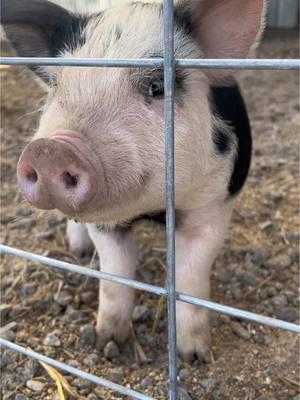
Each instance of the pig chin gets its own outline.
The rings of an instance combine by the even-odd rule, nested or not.
[[[65,216],[82,223],[95,223],[111,227],[128,222],[130,220],[142,212],[139,205],[140,201],[145,195],[145,188],[149,180],[149,174],[145,174],[140,177],[139,182],[130,187],[125,185],[124,191],[121,191],[122,186],[116,186],[117,192],[115,193],[109,192],[109,197],[104,203],[102,198],[96,195],[91,203],[86,205],[85,209],[80,212],[65,212],[61,210]]]

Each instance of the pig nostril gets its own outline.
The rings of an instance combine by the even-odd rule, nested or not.
[[[75,176],[70,174],[69,172],[65,172],[62,177],[63,177],[63,180],[66,185],[67,188],[75,188],[77,186],[78,182],[78,177]]]
[[[36,183],[38,181],[38,177],[37,172],[33,169],[29,171],[28,171],[26,175],[27,180],[32,183]]]

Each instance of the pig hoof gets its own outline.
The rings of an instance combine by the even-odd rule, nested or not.
[[[120,318],[118,319],[120,320],[114,319],[114,323],[110,324],[106,324],[104,323],[98,324],[97,329],[97,349],[102,351],[106,344],[111,340],[115,341],[118,344],[122,344],[126,341],[129,336],[130,332],[130,323]]]
[[[192,349],[191,346],[186,346],[186,348],[182,349],[179,348],[178,350],[180,358],[185,362],[190,363],[194,363],[192,362],[197,361],[200,363],[210,363],[212,360],[210,348],[209,346],[203,343],[202,344],[200,339],[198,342],[194,343],[194,347]]]
[[[82,245],[80,246],[71,246],[70,244],[69,248],[69,252],[73,255],[79,260],[82,258],[83,258],[90,255],[92,251],[92,247],[86,247]]]
[[[211,357],[210,346],[211,342],[210,329],[207,312],[199,312],[190,315],[190,318],[186,318],[180,322],[177,318],[177,345],[179,354],[183,361],[191,363],[197,360],[198,362],[205,363],[211,362]],[[183,317],[183,314],[178,313],[178,317]],[[188,316],[186,312],[185,317]]]

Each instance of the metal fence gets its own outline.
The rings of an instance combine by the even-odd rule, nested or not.
[[[176,400],[177,396],[176,326],[176,301],[180,301],[239,318],[300,334],[300,326],[294,324],[198,298],[182,293],[175,292],[175,223],[174,200],[174,72],[176,66],[202,69],[213,68],[217,69],[294,70],[300,70],[300,60],[274,60],[266,59],[230,60],[174,59],[173,24],[173,0],[164,0],[164,58],[144,59],[68,59],[4,57],[0,59],[0,65],[55,65],[92,67],[160,67],[164,68],[165,89],[165,146],[166,168],[166,223],[167,245],[167,287],[163,288],[118,276],[45,257],[3,245],[0,245],[0,254],[6,254],[16,256],[57,268],[81,274],[101,280],[106,280],[158,295],[167,297],[168,309],[169,400]],[[104,379],[77,369],[1,338],[0,344],[6,347],[33,358],[44,362],[66,372],[85,379],[132,398],[143,400],[155,400],[148,396]]]

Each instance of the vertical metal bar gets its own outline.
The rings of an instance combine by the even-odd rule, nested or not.
[[[169,400],[176,400],[177,396],[177,368],[176,345],[176,303],[175,280],[175,208],[174,196],[175,192],[174,187],[174,70],[175,66],[174,55],[174,17],[173,0],[164,0],[163,4],[164,44],[164,95],[165,139],[166,175],[166,224],[167,246],[167,291],[168,313],[168,343],[169,365]]]

